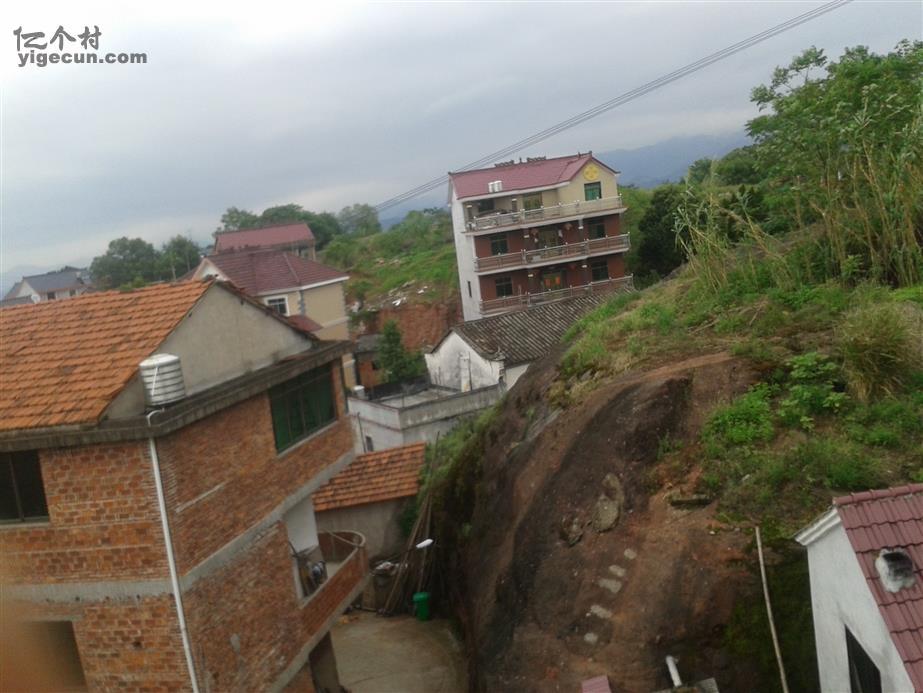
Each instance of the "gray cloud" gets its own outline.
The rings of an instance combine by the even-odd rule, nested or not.
[[[182,231],[204,240],[228,205],[257,209],[293,200],[313,209],[336,209],[356,201],[378,202],[807,9],[819,3],[618,3],[607,4],[361,5],[323,8],[316,16],[261,9],[215,22],[210,11],[176,5],[127,15],[107,7],[92,15],[103,31],[101,50],[148,51],[150,63],[144,66],[62,66],[15,68],[14,46],[3,45],[2,196],[2,267],[20,264],[51,265],[100,253],[116,235],[141,235],[155,243]],[[832,56],[859,42],[881,52],[919,31],[922,9],[918,2],[857,2],[538,146],[526,154],[641,147],[680,134],[738,131],[755,112],[748,99],[750,87],[768,80],[773,68],[810,44],[821,46]],[[41,16],[16,18],[17,25],[50,30],[71,15],[45,10]]]

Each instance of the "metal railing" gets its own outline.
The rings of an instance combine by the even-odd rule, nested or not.
[[[629,234],[623,234],[618,236],[607,237],[531,250],[474,258],[475,271],[490,271],[499,269],[519,267],[537,263],[575,257],[583,257],[605,252],[622,252],[630,249]]]
[[[570,287],[563,289],[533,293],[529,293],[487,300],[480,303],[482,315],[547,303],[573,297],[618,290],[627,291],[633,290],[633,276],[629,275],[624,277],[593,282],[585,285]]]
[[[541,207],[536,209],[502,213],[489,214],[469,220],[466,224],[466,232],[473,232],[513,226],[533,224],[566,217],[579,216],[624,208],[621,195],[611,197],[570,203],[561,203],[547,207]]]

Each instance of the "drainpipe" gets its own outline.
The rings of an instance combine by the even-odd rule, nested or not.
[[[193,693],[199,693],[198,685],[190,640],[186,623],[179,580],[177,571],[162,482],[158,455],[154,436],[150,435],[148,439],[150,456],[152,465],[160,517],[165,543],[172,588],[175,601],[182,642]],[[155,410],[148,413],[147,418],[148,427],[151,428],[151,416],[164,410]]]

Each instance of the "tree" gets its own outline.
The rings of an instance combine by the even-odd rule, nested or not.
[[[829,62],[820,49],[808,48],[786,67],[777,68],[770,83],[753,89],[751,98],[764,113],[748,123],[749,134],[754,138],[759,165],[771,179],[767,199],[772,201],[772,213],[787,216],[796,228],[816,224],[819,231],[816,257],[827,277],[863,277],[905,286],[923,280],[923,253],[920,236],[923,202],[923,116],[919,110],[923,97],[923,42],[902,41],[889,55],[875,55],[863,46],[847,49],[838,62]]]
[[[401,334],[395,320],[390,320],[383,326],[381,340],[379,348],[379,359],[385,374],[386,382],[398,382],[412,379],[421,375],[425,372],[425,362],[420,352],[410,352],[404,347]]]
[[[202,255],[201,251],[198,245],[188,238],[181,235],[176,235],[164,244],[159,254],[159,276],[169,280],[175,280],[197,267]]]
[[[95,284],[102,288],[114,288],[127,285],[148,283],[159,278],[158,253],[153,245],[139,238],[131,239],[123,237],[110,242],[106,253],[93,259],[90,268],[90,272]]]
[[[362,236],[371,235],[381,231],[381,227],[376,209],[369,204],[354,204],[343,208],[337,216],[340,225],[346,233]]]
[[[300,222],[306,223],[311,229],[316,239],[316,248],[321,249],[334,238],[343,233],[336,216],[328,212],[316,213],[306,210],[300,205],[292,203],[267,208],[259,215],[231,206],[221,217],[222,227],[218,227],[218,232]]]
[[[249,211],[230,206],[221,217],[221,226],[216,231],[230,231],[256,227],[260,225],[260,221],[259,216]]]
[[[759,170],[754,147],[748,146],[732,150],[715,163],[714,172],[722,185],[754,185],[761,182],[762,176]]]
[[[714,162],[711,158],[699,158],[691,164],[686,175],[686,182],[691,185],[700,185],[712,179]]]
[[[682,250],[677,242],[676,225],[676,211],[683,200],[683,188],[677,185],[667,184],[655,189],[648,207],[639,222],[640,241],[635,272],[643,277],[652,274],[663,277],[682,264],[684,257]]]

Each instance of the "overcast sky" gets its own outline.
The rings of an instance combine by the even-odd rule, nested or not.
[[[2,217],[0,270],[89,260],[117,236],[140,236],[156,244],[179,232],[204,242],[228,205],[257,210],[293,201],[315,211],[335,211],[352,202],[377,203],[757,32],[822,4],[817,2],[658,2],[441,4],[247,3],[167,2],[142,3],[20,3],[5,9],[0,45]],[[755,112],[748,99],[751,87],[769,80],[772,69],[813,43],[835,58],[847,46],[862,44],[884,53],[902,39],[923,37],[923,2],[855,2],[522,153],[556,155],[582,150],[632,149],[681,135],[738,132]],[[101,28],[99,52],[146,52],[147,65],[19,65],[13,31],[53,33],[60,24],[75,37],[87,25]]]

